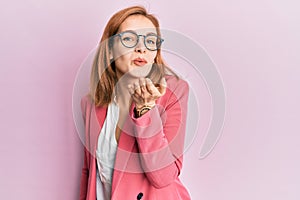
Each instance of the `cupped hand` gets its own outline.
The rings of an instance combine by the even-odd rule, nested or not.
[[[128,85],[128,90],[134,102],[137,109],[138,109],[146,105],[149,106],[154,106],[156,100],[165,94],[166,90],[166,86],[167,86],[165,78],[162,78],[160,82],[157,86],[148,78],[139,78],[139,80],[133,83]]]

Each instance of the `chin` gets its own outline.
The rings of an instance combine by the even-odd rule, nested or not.
[[[135,78],[146,77],[150,72],[152,68],[152,64],[147,64],[143,66],[136,66],[132,68],[134,69],[132,69],[126,73],[127,75]]]

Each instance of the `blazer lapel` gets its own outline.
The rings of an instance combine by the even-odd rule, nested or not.
[[[127,126],[122,129],[118,145],[114,167],[114,170],[112,184],[112,199],[114,199],[114,193],[117,189],[124,172],[128,172],[128,170],[131,171],[127,168],[127,164],[130,157],[133,151],[134,146],[135,142],[135,137],[131,134],[133,134],[133,127],[132,123],[131,118],[133,111],[134,105],[132,104],[127,121],[129,121],[123,126]],[[130,132],[128,133],[125,132]]]
[[[95,154],[98,142],[98,138],[105,119],[107,114],[107,107],[95,107],[94,103],[92,106],[91,112],[90,129],[90,149],[93,156],[96,157],[96,154]]]
[[[130,116],[132,116],[133,112],[134,105],[132,103],[128,119],[128,123],[125,123],[125,126],[122,131],[119,140],[114,167],[113,179],[112,184],[112,199],[114,199],[114,192],[117,188],[124,173],[127,169],[127,164],[131,154],[132,154],[135,142],[135,137],[131,134],[133,134],[133,129],[132,122]],[[96,151],[99,134],[107,115],[107,107],[97,107],[93,104],[91,109],[90,122],[90,152],[93,156],[96,160]]]

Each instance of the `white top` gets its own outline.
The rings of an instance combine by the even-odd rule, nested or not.
[[[112,178],[116,152],[117,148],[117,144],[115,136],[116,126],[118,121],[119,113],[119,108],[114,101],[108,105],[107,114],[106,118],[102,127],[98,140],[98,144],[96,152],[97,166],[97,179],[96,190],[97,200],[111,200],[111,188]]]

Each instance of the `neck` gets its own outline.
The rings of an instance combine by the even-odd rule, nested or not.
[[[132,103],[132,99],[130,94],[128,90],[128,84],[130,84],[135,83],[133,82],[137,80],[131,79],[126,79],[120,78],[122,79],[119,79],[115,87],[115,91],[114,92],[116,96],[116,101],[118,105],[119,109],[119,115],[118,126],[122,128],[125,122],[128,117],[129,111]]]
[[[129,105],[130,107],[132,101],[131,100],[131,96],[128,90],[128,86],[129,84],[133,84],[134,82],[138,81],[138,78],[135,77],[123,76],[120,78],[119,78],[117,83],[115,87],[115,91],[116,99],[120,108],[129,108]]]
[[[116,85],[116,89],[119,97],[119,95],[125,95],[129,94],[128,89],[128,85],[130,84],[134,84],[134,83],[139,81],[139,77],[132,76],[130,73],[125,73],[127,74],[119,75],[117,76],[118,80],[117,84]]]

